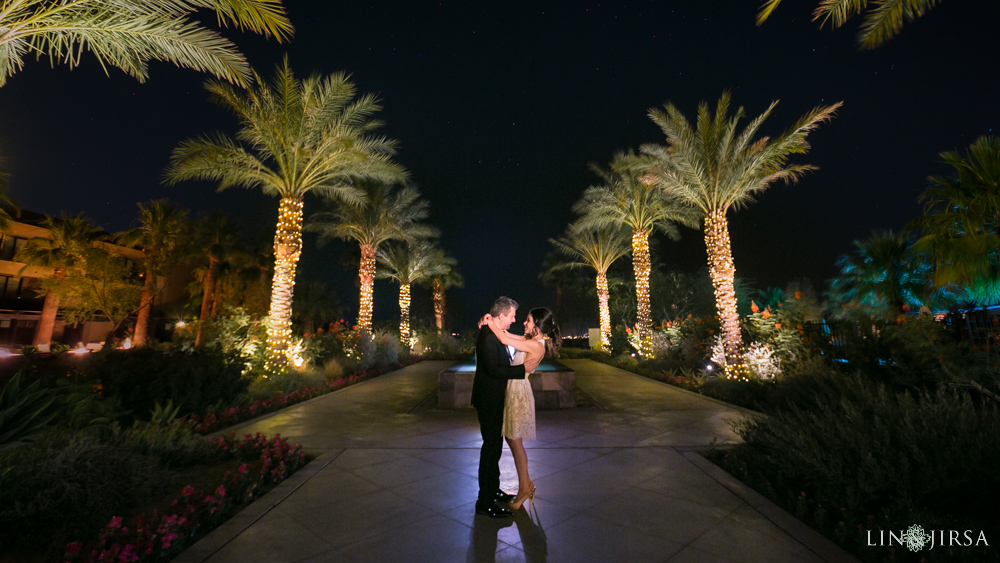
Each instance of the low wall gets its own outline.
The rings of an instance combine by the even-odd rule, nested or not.
[[[538,371],[528,376],[534,396],[536,409],[559,409],[576,407],[576,398],[575,371],[562,364],[549,360],[546,371]],[[458,409],[471,408],[471,399],[474,371],[470,371],[467,365],[460,364],[442,370],[438,375],[438,408],[449,409]]]

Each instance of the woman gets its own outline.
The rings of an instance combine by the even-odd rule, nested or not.
[[[519,510],[527,498],[533,498],[535,488],[528,475],[527,455],[523,445],[523,439],[536,439],[535,422],[535,405],[530,383],[526,373],[525,379],[509,380],[506,391],[503,427],[503,434],[513,455],[519,482],[518,492],[510,504],[511,510]],[[561,334],[550,310],[546,308],[538,308],[530,310],[524,323],[525,331],[524,336],[512,335],[505,331],[493,329],[500,342],[518,351],[512,359],[512,365],[522,364],[531,359],[556,355],[561,344]]]

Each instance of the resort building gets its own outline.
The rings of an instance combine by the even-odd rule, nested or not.
[[[19,214],[11,213],[14,221],[10,230],[0,234],[0,349],[15,350],[25,345],[37,345],[44,352],[51,343],[63,343],[73,346],[81,343],[90,348],[99,348],[113,327],[107,319],[100,316],[86,323],[66,324],[61,313],[57,312],[54,325],[46,328],[41,321],[44,299],[40,294],[42,279],[54,275],[54,269],[26,265],[15,260],[18,251],[30,240],[37,237],[49,238],[49,231],[42,226],[48,217],[22,209]],[[186,286],[191,280],[191,267],[177,269],[171,275],[157,279],[158,290],[154,300],[149,332],[151,337],[169,338],[172,321],[165,313],[178,312],[186,296]],[[142,251],[105,242],[94,242],[105,247],[126,262],[127,266],[135,268],[137,284],[141,284],[141,271],[138,264],[142,257]]]

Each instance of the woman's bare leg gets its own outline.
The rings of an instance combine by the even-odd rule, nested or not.
[[[519,482],[518,491],[515,499],[511,501],[512,508],[518,509],[532,491],[533,486],[528,473],[528,463],[526,451],[523,445],[523,440],[519,438],[514,439],[510,438],[506,438],[509,447],[514,459]]]

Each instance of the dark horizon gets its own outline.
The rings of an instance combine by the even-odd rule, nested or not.
[[[607,164],[615,152],[664,139],[645,113],[669,100],[691,118],[701,100],[713,104],[726,89],[751,118],[764,111],[772,99],[782,100],[764,129],[778,133],[814,106],[845,101],[837,117],[810,135],[811,153],[792,160],[820,167],[795,186],[772,186],[756,203],[729,216],[737,275],[763,288],[806,277],[820,289],[835,272],[835,260],[876,229],[899,230],[921,211],[916,199],[931,174],[949,172],[937,159],[941,151],[962,150],[997,125],[996,74],[981,66],[992,49],[1000,2],[942,2],[880,49],[863,53],[855,47],[856,20],[839,30],[821,29],[808,17],[816,2],[782,4],[769,23],[755,28],[756,2],[707,2],[650,2],[583,6],[561,3],[484,5],[375,2],[343,8],[317,2],[294,2],[286,6],[297,30],[291,44],[281,45],[248,35],[230,34],[257,70],[267,77],[286,52],[298,76],[347,70],[362,93],[377,92],[382,100],[383,133],[401,142],[398,157],[432,206],[431,222],[442,231],[441,246],[457,258],[465,283],[454,302],[465,314],[451,323],[456,328],[469,325],[501,293],[528,307],[553,304],[555,294],[537,279],[543,258],[573,217],[571,205],[595,178],[587,163]],[[234,132],[234,120],[207,100],[204,75],[155,62],[145,85],[112,68],[106,77],[93,57],[86,57],[76,71],[32,59],[0,91],[0,148],[12,193],[24,209],[52,215],[84,212],[108,231],[124,230],[136,217],[136,203],[166,197],[195,212],[224,211],[251,228],[273,232],[278,201],[251,190],[214,191],[213,184],[193,182],[167,188],[160,179],[172,149],[185,139],[214,131]],[[347,242],[318,248],[309,234],[299,273],[328,282],[346,311],[357,311],[356,274],[340,266]],[[706,260],[701,232],[683,228],[681,242],[662,241],[658,262],[687,271],[702,269]],[[393,286],[381,279],[376,284],[375,320],[391,320],[398,313]],[[317,198],[306,198],[306,217],[322,208]]]

